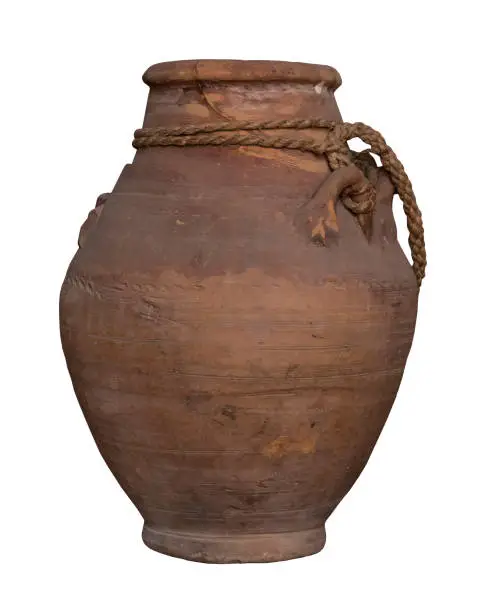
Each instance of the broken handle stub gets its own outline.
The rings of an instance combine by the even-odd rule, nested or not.
[[[90,211],[86,220],[82,225],[80,229],[78,240],[78,244],[79,248],[83,247],[89,233],[97,223],[98,220],[102,212],[105,203],[110,193],[104,193],[97,197],[95,208]]]

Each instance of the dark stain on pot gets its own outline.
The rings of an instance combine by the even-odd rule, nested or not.
[[[285,378],[288,378],[298,369],[299,365],[297,364],[289,364],[288,369],[287,367]]]
[[[261,426],[255,434],[255,437],[257,437],[263,434],[265,434],[264,433],[269,422],[269,418],[265,418]]]
[[[183,401],[186,407],[192,410],[210,401],[213,397],[212,393],[206,392],[199,392],[185,395]]]
[[[235,406],[231,405],[228,404],[223,407],[222,412],[223,415],[234,421],[236,421],[237,417],[237,409]]]

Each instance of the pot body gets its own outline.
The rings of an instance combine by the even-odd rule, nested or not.
[[[378,196],[368,236],[353,215],[338,202],[325,246],[311,241],[305,207],[331,174],[326,160],[308,153],[248,147],[157,147],[138,151],[132,164],[125,167],[116,185],[87,220],[61,292],[60,314],[63,347],[77,397],[103,458],[145,520],[143,539],[150,547],[169,554],[207,562],[277,561],[318,552],[325,542],[324,522],[362,471],[388,415],[397,392],[413,336],[417,304],[417,287],[413,273],[398,243],[392,212],[393,187],[382,169],[371,172]],[[333,94],[340,77],[329,68],[298,64],[224,61],[163,64],[151,68],[144,77],[151,86],[144,127],[227,120],[314,117],[341,120]]]

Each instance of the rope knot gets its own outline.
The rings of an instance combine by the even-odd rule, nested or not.
[[[356,215],[367,214],[371,213],[374,209],[376,201],[376,191],[373,185],[363,177],[363,182],[359,185],[352,186],[344,192],[344,203],[347,209]]]

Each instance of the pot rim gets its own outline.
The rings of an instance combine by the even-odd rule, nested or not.
[[[330,90],[335,91],[341,84],[341,77],[337,70],[329,66],[298,62],[259,60],[182,60],[159,63],[151,66],[143,75],[143,81],[150,86],[181,83],[214,82],[250,82],[254,81],[271,82],[288,82],[317,84],[322,83]]]

